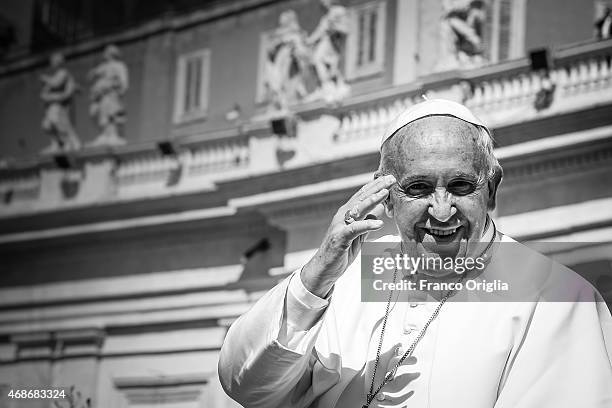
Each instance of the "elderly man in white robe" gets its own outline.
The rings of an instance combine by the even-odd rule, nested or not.
[[[430,407],[509,408],[612,407],[612,316],[597,291],[577,274],[498,232],[488,213],[496,207],[496,194],[503,172],[494,156],[492,139],[488,128],[465,107],[450,101],[431,99],[410,108],[395,119],[382,137],[380,166],[373,181],[360,188],[336,213],[314,258],[267,293],[230,327],[220,354],[219,375],[225,392],[246,408],[288,407]],[[466,290],[389,291],[386,302],[369,302],[361,296],[362,274],[359,253],[368,232],[382,228],[382,210],[395,222],[399,235],[383,237],[381,241],[394,242],[397,250],[412,256],[439,257],[480,257],[486,260],[486,269],[456,274],[440,267],[426,268],[396,278],[445,282],[512,278],[513,282],[526,285],[515,295],[495,294],[493,301],[454,301]]]

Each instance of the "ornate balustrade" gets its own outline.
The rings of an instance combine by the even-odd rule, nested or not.
[[[214,140],[193,140],[183,145],[177,144],[175,154],[164,155],[154,146],[123,152],[119,149],[113,156],[102,154],[83,156],[69,156],[72,168],[60,169],[46,159],[39,167],[30,168],[22,172],[14,169],[4,174],[0,181],[0,215],[12,215],[64,207],[88,205],[100,201],[118,201],[157,196],[184,191],[214,188],[213,182],[228,177],[237,177],[249,172],[251,153],[248,134],[243,136]]]
[[[119,186],[128,186],[136,184],[141,184],[165,182],[169,173],[179,167],[176,159],[166,156],[148,155],[124,162],[120,162],[117,166],[115,173],[115,177]]]
[[[243,138],[239,140],[233,140],[212,142],[199,148],[193,150],[187,159],[188,160],[187,173],[190,175],[204,175],[233,170],[249,166],[250,154],[248,140]]]
[[[116,183],[119,197],[146,194],[164,193],[168,188],[179,189],[193,179],[205,178],[211,180],[218,176],[236,173],[248,167],[250,155],[248,138],[242,137],[201,142],[186,146],[179,146],[177,154],[165,156],[156,151],[138,155],[132,158],[120,161],[116,166],[114,176]],[[195,184],[204,185],[196,182]]]
[[[568,111],[581,109],[612,100],[612,75],[611,64],[612,50],[609,46],[602,49],[594,49],[599,52],[574,55],[559,60],[551,70],[548,79],[540,73],[528,72],[510,76],[503,76],[478,83],[474,87],[473,94],[465,103],[478,114],[479,114],[493,126],[506,124],[542,116],[548,116]],[[551,104],[538,110],[534,105],[537,94],[548,89],[553,85]]]
[[[338,142],[349,142],[366,138],[376,135],[380,136],[389,122],[402,111],[416,102],[411,98],[405,98],[403,99],[398,99],[391,103],[386,104],[373,109],[366,109],[359,111],[351,111],[342,117],[336,140]]]
[[[469,72],[459,76],[453,86],[440,88],[436,83],[423,84],[421,89],[412,90],[407,93],[397,95],[393,98],[385,97],[386,101],[373,107],[365,107],[361,109],[350,109],[340,115],[340,126],[335,139],[338,143],[358,142],[364,139],[380,137],[382,130],[401,110],[422,100],[421,93],[432,97],[441,96],[462,101],[493,127],[584,108],[612,101],[612,40],[572,47],[559,51],[553,56],[555,63],[549,74],[550,82],[554,87],[551,105],[538,111],[534,105],[536,96],[542,90],[545,79],[541,73],[529,71],[527,60],[510,62]]]

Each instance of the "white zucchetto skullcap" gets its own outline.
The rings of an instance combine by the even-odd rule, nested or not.
[[[490,133],[485,124],[471,112],[468,108],[463,105],[453,101],[442,99],[430,99],[412,106],[401,113],[390,123],[383,135],[379,148],[400,129],[406,125],[417,120],[425,117],[437,115],[446,116],[452,116],[462,120],[484,128]]]

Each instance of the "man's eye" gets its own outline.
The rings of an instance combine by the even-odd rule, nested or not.
[[[406,194],[410,195],[411,196],[420,196],[425,195],[430,193],[434,189],[429,184],[421,182],[416,182],[418,183],[413,183],[407,186],[405,189]]]
[[[463,180],[457,180],[449,183],[447,188],[450,193],[456,195],[466,195],[471,193],[476,190],[476,184],[469,181]]]

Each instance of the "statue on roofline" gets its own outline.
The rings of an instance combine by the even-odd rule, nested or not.
[[[326,13],[320,20],[318,25],[308,38],[307,42],[312,48],[312,63],[315,69],[319,83],[319,90],[325,99],[329,101],[340,99],[348,94],[348,87],[345,82],[341,69],[341,62],[345,52],[345,44],[349,31],[348,17],[346,7],[338,4],[336,0],[321,0],[321,5],[325,8]]]
[[[599,1],[595,3],[596,13],[596,18],[594,23],[595,33],[595,37],[600,40],[608,39],[612,37],[612,8],[610,4],[604,1]]]
[[[443,18],[441,23],[440,46],[440,56],[436,67],[436,71],[456,69],[468,69],[481,66],[485,63],[484,52],[484,27],[486,19],[486,0],[443,0]]]
[[[270,110],[283,111],[291,104],[321,99],[331,102],[338,100],[347,95],[349,90],[345,82],[341,67],[348,30],[348,18],[346,8],[338,4],[333,0],[321,0],[325,13],[312,33],[308,35],[300,26],[296,12],[292,10],[287,10],[280,14],[279,27],[270,34],[266,52],[266,62],[263,82]]]
[[[45,112],[41,126],[44,132],[50,136],[51,140],[51,144],[42,151],[42,153],[49,154],[65,151],[79,150],[81,144],[73,126],[70,116],[72,103],[74,95],[78,92],[78,85],[71,74],[65,66],[65,62],[63,54],[56,52],[51,55],[50,60],[51,73],[39,76],[43,84],[40,97],[45,104]]]
[[[290,104],[302,100],[307,93],[305,82],[305,74],[308,68],[308,57],[309,51],[305,43],[306,35],[300,26],[294,9],[282,12],[279,19],[279,26],[270,36],[270,42],[267,50],[266,71],[264,83],[268,99],[273,109],[282,110]]]
[[[122,99],[128,88],[128,70],[126,64],[120,60],[120,51],[115,45],[108,45],[103,52],[103,62],[90,71],[88,76],[92,84],[90,90],[90,114],[94,119],[100,130],[100,135],[90,144],[94,146],[105,145],[120,145],[125,144],[125,140],[120,136],[120,126],[126,122],[125,109]]]

